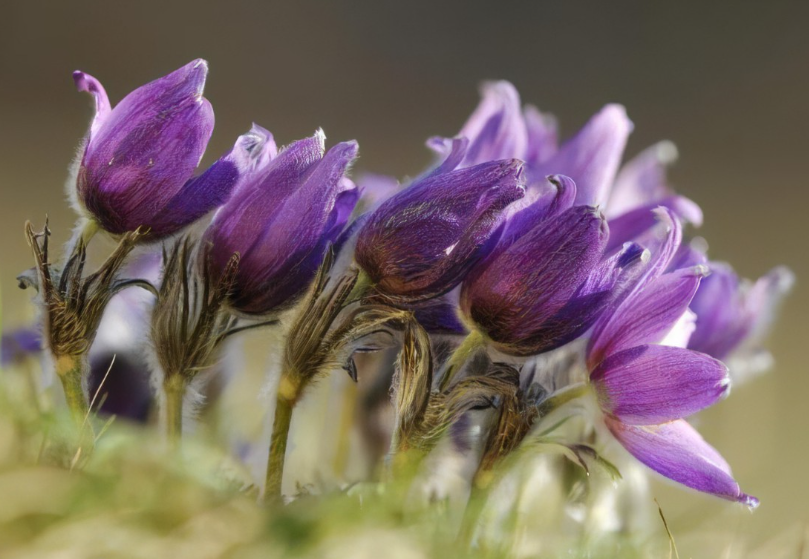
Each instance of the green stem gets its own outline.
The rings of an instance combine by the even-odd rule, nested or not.
[[[538,405],[539,418],[544,417],[563,405],[586,394],[588,390],[588,384],[581,382],[566,387],[556,392]]]
[[[164,383],[166,433],[167,439],[173,447],[178,447],[180,443],[182,436],[183,401],[184,399],[186,384],[181,375],[173,375],[166,377]]]
[[[439,384],[439,391],[444,392],[450,385],[454,377],[467,361],[484,343],[484,338],[482,334],[474,329],[461,343],[456,349],[451,356]]]
[[[88,372],[89,366],[86,354],[78,355],[62,355],[56,357],[55,366],[57,374],[63,386],[66,402],[76,425],[81,429],[89,414],[87,400],[82,385],[82,380]]]
[[[294,400],[289,399],[280,392],[277,398],[267,467],[264,497],[265,502],[280,500],[286,451],[289,432],[294,406]]]

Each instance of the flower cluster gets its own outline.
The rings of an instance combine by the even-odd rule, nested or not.
[[[391,475],[402,475],[402,464],[416,465],[445,437],[465,449],[477,448],[476,482],[484,487],[512,451],[544,436],[537,426],[562,408],[585,417],[586,428],[560,430],[568,439],[563,446],[579,458],[618,452],[614,440],[648,468],[688,487],[753,507],[759,501],[742,491],[718,451],[705,442],[686,419],[729,394],[730,383],[770,364],[763,344],[775,307],[792,282],[789,271],[779,267],[752,284],[740,280],[729,266],[707,260],[702,240],[683,241],[684,228],[702,224],[701,208],[669,187],[665,170],[677,153],[668,141],[652,146],[621,166],[632,124],[622,106],[606,105],[576,134],[560,144],[555,119],[531,106],[523,107],[516,89],[506,81],[484,84],[481,102],[455,137],[429,139],[437,163],[404,186],[382,175],[352,181],[348,174],[358,155],[357,142],[341,142],[327,149],[323,130],[278,149],[271,133],[256,124],[210,167],[194,176],[214,127],[213,109],[203,95],[208,65],[199,59],[132,92],[113,107],[97,79],[76,71],[76,86],[94,97],[96,111],[77,164],[73,196],[82,221],[67,263],[58,269],[48,262],[47,235],[28,234],[38,260],[35,273],[21,276],[22,285],[34,285],[42,296],[45,345],[52,351],[70,404],[79,418],[87,414],[88,355],[104,308],[114,293],[134,285],[154,293],[107,310],[152,316],[148,336],[161,392],[157,397],[169,437],[178,444],[194,391],[204,387],[206,372],[223,368],[224,339],[246,328],[264,326],[282,330],[286,345],[276,360],[281,368],[264,496],[280,496],[290,418],[313,379],[343,369],[360,385],[367,378],[380,379],[394,417],[387,460]],[[85,245],[98,229],[122,241],[121,247],[96,274],[84,276]],[[119,278],[125,257],[135,248],[162,255],[162,277],[132,280]],[[355,360],[358,353],[390,348],[399,353],[395,364]],[[4,342],[4,359],[30,345],[26,334]],[[488,411],[476,436],[467,436],[471,413]],[[571,400],[598,405],[572,409]]]

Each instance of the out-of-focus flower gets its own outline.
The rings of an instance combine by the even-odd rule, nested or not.
[[[610,239],[606,250],[610,253],[636,238],[654,226],[655,220],[651,210],[658,206],[668,207],[683,220],[698,226],[702,223],[701,209],[693,202],[673,192],[666,182],[666,167],[676,159],[676,149],[671,142],[661,142],[647,149],[619,169],[627,139],[633,128],[624,108],[615,104],[607,105],[594,115],[575,136],[558,145],[556,120],[530,106],[522,108],[519,94],[510,82],[501,81],[485,83],[482,88],[482,100],[460,131],[459,136],[468,139],[470,146],[461,164],[465,166],[507,157],[525,160],[527,195],[510,211],[533,224],[538,200],[540,209],[554,194],[546,178],[551,175],[565,175],[578,185],[570,205],[597,205],[605,212],[610,224]],[[429,140],[428,145],[439,153],[446,154],[450,149],[450,139],[437,137]]]
[[[704,266],[680,269],[664,274],[675,254],[681,239],[679,223],[671,210],[659,210],[657,214],[667,231],[664,241],[654,249],[645,271],[623,297],[607,310],[596,325],[587,350],[587,359],[591,383],[594,388],[608,428],[617,440],[638,460],[660,474],[694,489],[755,507],[759,500],[742,492],[723,458],[683,418],[712,405],[728,392],[730,380],[724,363],[702,353],[664,344],[677,324],[689,313],[688,306],[707,270]]]
[[[271,134],[255,124],[250,132],[241,137],[234,148],[233,159],[237,162],[241,178],[230,200],[216,214],[203,236],[203,242],[209,244],[208,273],[219,278],[235,253],[240,255],[238,272],[229,301],[229,306],[242,313],[256,315],[266,314],[290,304],[305,290],[321,263],[328,244],[334,242],[342,232],[358,198],[357,188],[344,175],[357,155],[358,147],[355,142],[340,143],[325,152],[325,134],[319,130],[311,137],[292,143],[278,153]]]
[[[437,168],[385,202],[368,217],[359,233],[355,255],[356,261],[380,294],[397,301],[408,302],[428,299],[447,292],[460,283],[469,269],[494,243],[499,235],[493,235],[500,225],[502,212],[506,206],[523,196],[522,163],[512,159],[495,161],[455,170],[466,151],[466,141],[457,140],[448,158]]]
[[[596,209],[589,206],[576,206],[542,221],[511,244],[497,247],[491,256],[473,270],[463,284],[461,294],[461,308],[464,314],[497,349],[508,354],[527,356],[549,351],[575,339],[591,326],[610,300],[621,270],[641,254],[632,250],[608,260],[603,259],[603,251],[609,235],[605,217]]]
[[[711,274],[704,280],[691,303],[690,309],[696,313],[696,325],[688,344],[689,349],[702,352],[727,362],[735,381],[765,370],[772,364],[772,358],[762,344],[770,329],[776,309],[795,281],[791,271],[784,267],[777,267],[754,282],[741,280],[729,265],[721,263],[709,263]]]
[[[43,348],[42,343],[42,335],[39,328],[32,326],[28,326],[15,329],[2,334],[2,344],[0,347],[0,365],[7,366],[24,360],[41,352]]]
[[[192,176],[204,152],[214,127],[214,117],[211,105],[202,95],[208,68],[205,60],[195,60],[173,72],[133,91],[113,108],[100,82],[88,74],[78,71],[73,76],[78,89],[93,94],[96,112],[86,139],[77,174],[75,195],[80,207],[103,229],[114,234],[122,234],[142,226],[150,231],[147,239],[161,238],[174,233],[225,202],[238,177],[236,165],[231,156],[225,156],[196,178]]]

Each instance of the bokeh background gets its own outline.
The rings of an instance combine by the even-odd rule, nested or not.
[[[2,3],[0,30],[0,277],[3,327],[21,325],[31,318],[28,295],[16,289],[15,275],[32,264],[21,230],[25,218],[40,224],[47,212],[57,241],[66,241],[73,219],[63,194],[66,171],[91,116],[90,98],[74,91],[70,72],[79,67],[101,79],[114,103],[137,86],[200,56],[209,60],[211,70],[206,93],[216,110],[217,126],[205,161],[216,158],[254,121],[270,129],[282,144],[324,127],[330,142],[356,137],[361,147],[360,169],[403,176],[416,174],[431,160],[423,142],[429,135],[454,135],[478,101],[477,86],[483,79],[508,78],[519,88],[524,100],[556,114],[567,137],[606,102],[623,102],[636,126],[627,150],[630,155],[656,141],[668,138],[677,144],[681,156],[671,175],[676,188],[702,205],[706,219],[700,234],[708,239],[712,258],[730,261],[746,277],[757,277],[778,263],[790,265],[799,279],[770,341],[778,364],[773,372],[735,390],[731,397],[700,416],[700,429],[727,457],[746,490],[760,497],[763,505],[754,513],[659,483],[654,488],[685,556],[699,555],[691,535],[705,529],[759,545],[775,539],[797,547],[809,521],[809,404],[809,376],[806,371],[809,259],[807,255],[807,152],[809,148],[809,2],[614,2],[338,1],[230,1],[46,2],[30,0]]]

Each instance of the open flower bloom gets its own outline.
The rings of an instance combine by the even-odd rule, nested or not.
[[[612,259],[604,259],[603,253],[609,234],[605,217],[596,209],[589,206],[575,206],[558,214],[542,220],[534,227],[520,234],[516,240],[500,243],[488,258],[472,270],[462,286],[461,309],[466,318],[496,349],[511,355],[527,356],[545,352],[560,347],[584,333],[598,317],[613,296],[614,288],[623,269],[635,261],[641,253],[632,247]]]
[[[237,163],[241,178],[231,198],[216,214],[203,236],[203,243],[209,244],[208,273],[219,278],[233,254],[238,253],[240,258],[236,281],[228,303],[233,309],[246,314],[262,315],[289,305],[305,290],[321,263],[328,245],[336,240],[342,232],[358,198],[356,187],[344,174],[357,155],[358,149],[356,142],[340,143],[325,151],[325,136],[320,129],[311,137],[292,143],[278,153],[271,134],[255,124],[250,132],[240,137],[230,157]]]
[[[696,314],[696,326],[688,344],[689,349],[700,351],[727,362],[735,381],[768,369],[773,359],[762,344],[771,326],[777,307],[794,282],[794,276],[788,268],[777,267],[754,282],[740,279],[728,264],[709,263],[711,275],[704,279],[689,308]]]
[[[712,405],[728,392],[730,381],[727,369],[723,363],[705,354],[667,344],[672,338],[672,332],[693,316],[688,307],[707,269],[701,266],[662,273],[670,264],[680,242],[680,226],[671,210],[660,210],[656,213],[668,231],[663,242],[652,250],[652,257],[631,288],[604,313],[595,327],[587,349],[587,359],[591,384],[594,388],[608,428],[617,440],[639,461],[666,477],[694,489],[755,507],[759,500],[742,492],[727,463],[683,418]],[[675,335],[683,346],[685,341],[681,335]]]
[[[358,235],[355,255],[356,261],[380,294],[402,303],[424,300],[444,294],[460,283],[470,268],[496,240],[504,208],[524,195],[522,180],[522,162],[512,159],[498,160],[456,170],[466,151],[466,141],[456,140],[452,152],[442,164],[383,203],[368,217]]]
[[[73,76],[78,89],[93,94],[96,112],[85,141],[77,175],[75,196],[80,207],[103,229],[114,234],[122,234],[142,226],[150,231],[149,240],[173,234],[225,202],[238,177],[237,169],[232,159],[223,158],[198,177],[192,176],[204,152],[214,127],[214,117],[211,105],[202,95],[208,68],[205,60],[195,60],[175,71],[131,92],[113,108],[100,82],[88,74],[78,71]]]
[[[655,222],[651,210],[658,206],[668,207],[682,220],[698,226],[703,222],[700,208],[687,198],[675,194],[666,181],[666,167],[676,159],[676,148],[669,142],[661,142],[642,152],[619,169],[628,137],[634,127],[624,108],[616,104],[607,105],[594,115],[577,134],[558,145],[556,120],[531,106],[522,107],[518,91],[507,81],[485,83],[481,90],[482,100],[460,131],[459,136],[467,138],[470,146],[461,165],[477,164],[508,156],[526,161],[527,195],[514,209],[523,209],[546,197],[549,190],[546,177],[550,175],[563,175],[571,178],[577,186],[572,205],[597,205],[605,212],[610,224],[610,239],[606,252],[612,252],[652,228]],[[450,140],[438,137],[428,140],[428,146],[445,155],[450,149]]]

